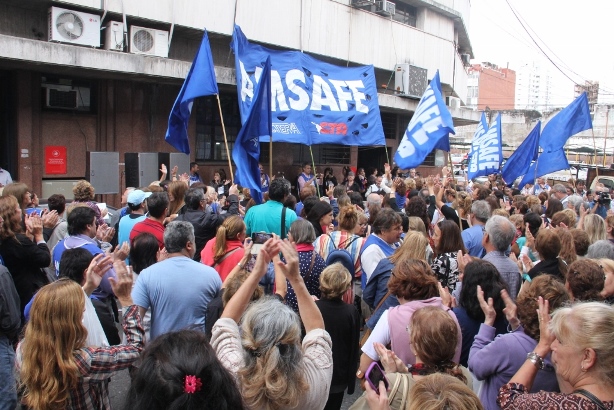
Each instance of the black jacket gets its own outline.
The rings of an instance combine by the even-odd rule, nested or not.
[[[10,273],[4,266],[0,265],[0,335],[7,336],[10,341],[15,335],[16,337],[21,325],[20,300]]]

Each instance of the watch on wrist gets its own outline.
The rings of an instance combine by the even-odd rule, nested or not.
[[[527,359],[533,363],[537,369],[544,369],[544,363],[543,358],[538,355],[537,353],[533,352],[529,352],[527,355]]]

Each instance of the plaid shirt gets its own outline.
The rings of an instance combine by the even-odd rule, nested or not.
[[[114,373],[127,368],[138,359],[143,348],[143,339],[144,333],[137,305],[131,305],[125,312],[122,326],[128,342],[121,345],[105,347],[84,347],[73,352],[80,375],[78,385],[70,391],[70,396],[66,405],[66,409],[77,410],[106,410],[111,408],[108,389],[110,378]],[[18,364],[21,360],[20,349],[18,349]]]

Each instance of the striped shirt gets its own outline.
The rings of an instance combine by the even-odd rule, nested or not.
[[[319,253],[322,258],[326,260],[330,252],[336,249],[346,249],[350,254],[354,262],[355,270],[355,278],[359,278],[362,274],[362,270],[360,258],[360,252],[364,243],[366,238],[344,231],[335,231],[331,233],[319,236],[314,243],[315,250]]]

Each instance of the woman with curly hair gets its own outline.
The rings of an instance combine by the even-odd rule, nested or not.
[[[294,247],[288,240],[268,239],[260,250],[252,272],[227,304],[221,317],[214,325],[211,343],[223,365],[237,380],[246,407],[253,409],[269,409],[273,410],[290,408],[300,410],[323,409],[328,398],[333,367],[331,338],[325,330],[321,313],[307,290],[299,272],[299,257]],[[273,260],[275,268],[285,276],[294,289],[298,302],[300,317],[275,297],[267,297],[247,305],[260,280],[266,273],[268,264]],[[301,320],[304,326],[306,335],[301,344]],[[278,257],[280,250],[286,262],[282,262]]]
[[[419,217],[423,222],[430,236],[432,233],[431,222],[428,215],[426,202],[420,196],[415,196],[409,199],[405,207],[405,214],[409,217]]]
[[[96,215],[96,221],[98,226],[105,224],[104,218],[107,212],[106,209],[102,214],[100,209],[94,201],[95,196],[95,189],[88,181],[84,180],[80,180],[73,188],[73,193],[74,197],[73,202],[76,203],[85,203],[89,207],[95,211]]]
[[[114,264],[118,279],[111,282],[114,293],[125,308],[123,327],[126,338],[126,344],[108,347],[85,346],[87,331],[82,322],[86,296],[80,285],[70,279],[61,279],[42,288],[37,294],[30,311],[30,319],[25,329],[25,335],[17,350],[17,359],[19,376],[24,392],[23,400],[28,408],[40,410],[73,409],[91,409],[110,408],[108,385],[109,379],[114,373],[128,368],[138,359],[143,346],[143,331],[137,305],[133,304],[131,296],[132,284],[132,277],[123,261],[118,260]],[[91,276],[94,286],[101,278],[95,270]]]
[[[480,394],[480,398],[486,409],[499,409],[496,401],[500,387],[506,384],[527,359],[527,352],[531,352],[539,342],[539,319],[537,313],[538,304],[537,299],[541,297],[549,301],[550,309],[554,310],[562,306],[569,301],[569,296],[563,284],[556,278],[550,275],[542,275],[535,278],[528,287],[519,294],[516,306],[510,299],[506,299],[506,307],[504,311],[513,332],[500,335],[495,338],[495,330],[493,326],[497,315],[491,298],[485,300],[483,291],[478,288],[478,295],[485,319],[476,336],[470,351],[468,363],[469,369],[476,378],[484,381]],[[537,373],[531,392],[536,392],[541,390],[550,391],[558,391],[559,387],[550,356],[544,358],[544,368]]]
[[[604,289],[606,279],[606,275],[602,266],[596,261],[588,259],[581,259],[569,265],[566,277],[565,285],[569,292],[572,301],[579,301],[583,302],[596,301],[603,301],[601,293]]]

